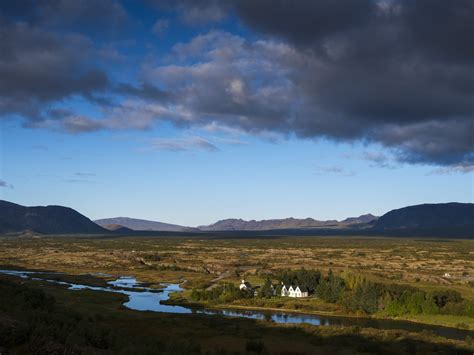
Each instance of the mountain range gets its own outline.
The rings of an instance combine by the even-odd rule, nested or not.
[[[135,231],[159,231],[178,232],[182,232],[199,231],[198,229],[194,228],[171,224],[154,221],[124,217],[116,217],[112,218],[108,218],[95,220],[94,222],[103,227],[109,229],[116,230],[118,225],[129,229]]]
[[[146,235],[150,236],[168,233],[178,235],[231,233],[243,234],[247,236],[268,234],[305,235],[368,235],[462,237],[474,238],[474,203],[449,203],[416,205],[393,210],[378,218],[370,214],[348,218],[342,221],[331,220],[327,221],[320,221],[310,218],[302,219],[288,218],[257,221],[253,220],[247,221],[240,219],[226,219],[207,226],[202,226],[195,228],[146,220],[121,217],[97,220],[95,223],[85,216],[70,208],[61,206],[45,206],[27,207],[6,201],[0,200],[0,234],[16,234],[28,231],[43,234],[89,234],[112,235]]]
[[[325,227],[329,228],[340,227],[347,227],[351,225],[370,223],[379,218],[371,214],[368,214],[357,217],[351,217],[342,221],[332,220],[320,221],[312,218],[300,219],[291,218],[263,220],[259,221],[253,220],[248,221],[240,219],[229,219],[221,220],[213,224],[204,226],[199,226],[198,228],[203,231],[236,231],[267,230],[311,228],[318,228]]]

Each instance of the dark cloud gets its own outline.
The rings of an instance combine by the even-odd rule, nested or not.
[[[182,13],[182,18],[184,22],[193,25],[200,25],[209,23],[213,23],[223,21],[227,16],[226,10],[222,8],[222,3],[219,3],[219,0],[209,1],[203,6],[203,2],[197,1],[192,2],[192,6],[188,6]]]
[[[104,89],[108,83],[107,75],[90,64],[88,57],[92,52],[89,40],[79,35],[66,35],[60,36],[22,22],[0,21],[0,92],[0,115],[15,114],[23,116],[32,121],[37,121],[43,119],[44,110],[52,103],[60,101],[73,95],[89,97],[96,91]]]
[[[298,0],[294,1],[282,0],[238,0],[233,3],[238,14],[243,21],[254,29],[267,34],[280,36],[292,42],[300,44],[314,44],[329,35],[341,34],[354,28],[365,25],[371,20],[375,11],[372,0],[326,0],[306,1]]]
[[[15,116],[23,118],[25,127],[41,127],[48,128],[53,126],[51,122],[65,120],[65,131],[74,132],[80,120],[71,120],[71,116],[78,116],[71,110],[54,107],[70,98],[81,97],[95,105],[110,105],[108,99],[102,95],[107,93],[110,83],[107,73],[100,66],[100,60],[109,62],[119,55],[112,45],[98,47],[94,42],[97,38],[110,39],[112,35],[125,29],[129,19],[127,12],[119,1],[109,0],[90,1],[86,0],[46,0],[42,1],[26,0],[0,2],[0,116]]]
[[[468,118],[461,120],[434,120],[426,122],[408,125],[398,126],[388,126],[377,131],[374,138],[399,151],[399,159],[406,162],[413,163],[422,163],[427,161],[434,162],[444,165],[474,164],[474,144],[473,140],[474,126],[474,122],[472,118]]]
[[[228,17],[233,1],[231,0],[148,0],[147,3],[151,4],[159,9],[174,10],[178,13],[180,21],[188,25],[195,26],[218,23],[224,20]]]
[[[146,82],[136,86],[126,83],[120,83],[116,89],[116,92],[123,95],[135,97],[145,99],[161,101],[166,99],[170,99],[170,94],[156,87],[149,83]]]
[[[0,5],[0,15],[8,17],[28,23],[35,26],[52,29],[71,30],[83,32],[88,32],[95,35],[109,35],[117,32],[121,32],[128,23],[130,19],[125,9],[120,1],[112,0],[98,0],[94,1],[86,0],[16,0],[14,1],[3,1]]]
[[[245,23],[253,28],[270,35],[284,38],[293,43],[305,44],[305,48],[317,49],[336,39],[344,40],[357,40],[354,55],[375,55],[375,60],[398,53],[397,60],[417,53],[448,60],[473,62],[474,56],[474,49],[471,44],[474,33],[474,4],[472,0],[460,0],[449,3],[443,0],[317,0],[313,1],[265,0],[256,1],[248,0],[239,0],[234,2],[235,9]],[[376,53],[380,45],[391,51],[383,53]]]
[[[474,48],[472,45],[472,40],[474,33],[474,2],[471,0],[459,0],[448,3],[442,0],[404,0],[400,9],[400,25],[404,27],[411,43],[419,50],[433,57],[448,61],[471,64],[474,59]]]
[[[198,64],[194,66],[161,68],[159,77],[168,76],[178,80],[172,87],[183,95],[182,103],[195,113],[197,121],[214,122],[242,129],[249,132],[272,131],[308,138],[327,137],[335,140],[376,142],[393,149],[400,160],[411,163],[425,163],[446,165],[473,163],[474,75],[474,0],[462,0],[451,2],[440,0],[326,0],[308,1],[260,0],[224,1],[223,10],[232,9],[247,26],[264,35],[264,39],[252,42],[214,34],[211,42],[201,35],[185,46],[177,46],[180,55]],[[192,2],[181,1],[179,7],[193,8]],[[216,2],[204,2],[212,7]],[[188,85],[186,80],[193,80],[193,85]]]
[[[101,130],[131,129],[144,130],[151,128],[158,121],[169,121],[180,127],[199,126],[269,136],[295,136],[309,139],[328,138],[336,141],[376,143],[390,149],[399,161],[416,164],[435,164],[467,171],[474,163],[474,45],[474,0],[295,0],[209,0],[147,1],[165,9],[177,12],[182,24],[218,23],[233,15],[255,33],[247,38],[220,31],[199,34],[187,43],[178,43],[168,55],[153,62],[148,56],[142,65],[136,84],[111,84],[105,71],[98,68],[91,59],[99,55],[88,37],[70,29],[85,28],[88,21],[108,27],[119,27],[128,17],[122,5],[114,0],[90,1],[47,0],[42,2],[30,1],[1,2],[0,9],[0,115],[14,114],[25,117],[27,126],[54,129],[70,133],[94,132]],[[73,96],[81,96],[101,109],[102,118],[96,119],[54,106]],[[162,30],[168,23],[158,22],[157,29]],[[109,99],[108,95],[117,95],[124,100]],[[373,163],[383,165],[375,156]]]
[[[71,110],[63,108],[53,108],[48,110],[47,111],[47,116],[53,119],[58,120],[63,119],[67,117],[71,116],[74,114]]]

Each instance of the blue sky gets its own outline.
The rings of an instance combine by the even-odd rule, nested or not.
[[[6,33],[9,56],[0,56],[0,76],[8,79],[0,79],[0,198],[24,205],[66,205],[94,219],[118,216],[126,216],[194,226],[228,218],[261,219],[294,217],[324,219],[340,219],[367,213],[382,214],[394,208],[421,203],[448,202],[473,202],[472,96],[466,99],[453,78],[427,72],[414,80],[406,67],[393,66],[389,75],[376,70],[373,63],[391,63],[402,54],[383,50],[368,59],[359,47],[351,48],[353,31],[342,26],[337,16],[330,28],[310,28],[311,37],[291,21],[273,26],[279,8],[257,8],[263,4],[206,1],[196,2],[123,2],[108,0],[105,12],[90,2],[68,2],[1,8],[0,25]],[[433,52],[428,39],[413,35],[412,44],[409,37],[384,39],[413,50],[403,52],[403,63],[436,69],[442,59],[448,73],[451,67],[472,69],[471,53],[464,53],[465,64]],[[400,30],[418,34],[388,7],[398,2],[371,1],[367,4],[402,26]],[[300,15],[310,17],[328,9],[329,3],[309,2]],[[365,14],[353,24],[363,33]],[[465,88],[474,83],[468,75]]]
[[[128,216],[191,225],[207,224],[223,218],[234,217],[249,219],[283,218],[288,216],[327,219],[340,219],[365,213],[382,214],[393,208],[420,203],[457,201],[472,202],[472,178],[471,174],[438,172],[433,167],[404,164],[391,167],[380,167],[363,158],[366,152],[377,152],[377,148],[320,141],[290,139],[275,143],[252,137],[244,137],[246,144],[216,143],[220,151],[192,150],[179,152],[149,148],[149,141],[157,137],[184,137],[195,134],[167,128],[136,134],[96,133],[84,136],[24,129],[13,123],[2,129],[2,180],[10,182],[14,187],[1,189],[3,199],[26,205],[60,204],[73,207],[91,218],[102,218],[112,216]]]

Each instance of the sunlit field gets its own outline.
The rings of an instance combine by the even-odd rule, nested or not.
[[[260,239],[214,239],[202,237],[116,238],[78,238],[54,237],[35,239],[22,239],[4,238],[0,241],[2,249],[0,264],[12,268],[65,272],[71,275],[90,273],[104,273],[114,275],[134,275],[141,281],[152,282],[184,282],[184,287],[188,289],[184,296],[189,295],[191,289],[207,289],[227,283],[238,285],[243,278],[255,285],[261,285],[266,277],[272,277],[282,270],[304,268],[310,270],[320,270],[323,274],[331,271],[336,275],[357,275],[371,282],[412,286],[427,292],[441,290],[456,290],[465,300],[474,301],[474,240],[402,239],[342,237],[295,237]],[[333,314],[347,314],[340,306],[321,301],[317,297],[304,300],[281,298],[266,300],[241,300],[232,303],[234,307],[264,307]],[[440,314],[432,315],[410,315],[403,318],[421,322],[474,329],[474,319],[462,316],[462,311],[457,316]]]

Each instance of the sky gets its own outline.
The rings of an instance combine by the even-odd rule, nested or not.
[[[381,215],[392,209],[421,203],[474,202],[474,0],[413,0],[219,0],[98,0],[20,0],[0,2],[0,198],[23,205],[65,205],[93,219],[125,216],[193,226],[212,223],[223,218],[264,219],[293,217],[338,220],[367,213]]]

